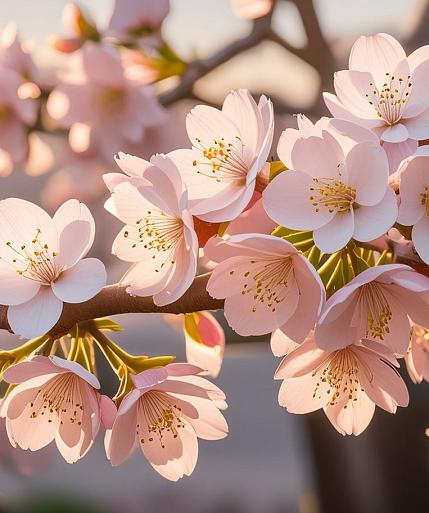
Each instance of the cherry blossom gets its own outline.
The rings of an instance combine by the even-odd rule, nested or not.
[[[58,450],[68,463],[75,463],[89,451],[100,428],[101,416],[101,409],[105,403],[111,401],[105,396],[101,396],[98,391],[100,384],[97,378],[86,370],[78,363],[57,357],[35,356],[9,368],[3,374],[3,379],[9,383],[16,384],[4,401],[1,410],[2,416],[6,418],[6,423],[9,440],[13,446],[36,451],[46,446],[55,440]]]
[[[418,140],[429,138],[429,100],[426,94],[426,86],[429,73],[429,46],[423,46],[407,57],[399,42],[388,34],[380,33],[372,36],[361,36],[352,47],[349,60],[349,69],[335,73],[334,84],[336,95],[324,93],[325,102],[333,116],[350,120],[373,130],[379,137],[389,157],[392,173],[396,170],[401,160],[415,152]]]
[[[257,105],[247,90],[237,90],[230,93],[225,99],[222,110],[202,105],[197,106],[188,114],[186,123],[188,135],[193,146],[192,150],[187,149],[177,150],[170,153],[171,158],[177,163],[188,189],[191,211],[193,215],[210,222],[221,222],[233,220],[247,207],[253,196],[259,172],[263,170],[271,148],[274,126],[272,102],[262,95]]]
[[[42,209],[34,204],[18,198],[9,198],[0,202],[0,279],[2,283],[0,290],[0,304],[9,305],[7,313],[8,322],[15,333],[30,338],[42,335],[52,328],[60,317],[64,303],[78,303],[88,300],[97,294],[106,283],[106,273],[104,265],[100,260],[93,258],[84,258],[91,247],[94,239],[95,229],[94,221],[90,212],[86,206],[76,200],[69,200],[60,207],[52,218]]]
[[[332,253],[342,248],[353,238],[359,241],[370,241],[386,233],[393,225],[397,216],[397,205],[394,192],[388,185],[388,164],[384,150],[377,144],[370,141],[360,142],[344,150],[341,143],[344,139],[337,139],[334,133],[323,129],[321,135],[311,135],[307,137],[297,138],[295,133],[286,132],[279,142],[278,153],[289,169],[275,177],[263,193],[264,206],[269,216],[279,224],[295,230],[314,230],[313,234],[314,242],[322,252]]]
[[[186,349],[186,358],[188,362],[205,370],[210,377],[216,378],[220,371],[223,359],[225,347],[225,337],[224,332],[221,326],[214,316],[210,312],[204,311],[184,315],[183,324],[183,330],[185,335]]]
[[[358,435],[366,429],[373,416],[376,405],[391,413],[395,413],[398,406],[408,406],[409,397],[406,386],[396,369],[399,365],[393,353],[380,343],[368,340],[345,346],[341,349],[328,352],[318,348],[311,335],[305,342],[286,356],[280,364],[274,378],[283,380],[279,392],[279,404],[292,413],[303,414],[323,408],[326,415],[337,431],[344,435]]]
[[[211,247],[207,255],[210,259],[219,263],[214,269],[207,285],[207,290],[212,297],[221,299],[225,298],[224,313],[229,324],[239,335],[259,335],[271,332],[280,327],[288,335],[298,341],[302,341],[314,325],[324,300],[324,287],[314,267],[286,240],[268,235],[250,233],[233,236]]]
[[[153,31],[159,28],[169,12],[170,4],[170,0],[158,0],[155,2],[152,0],[116,0],[106,33],[119,39],[127,39],[144,35],[148,32]]]
[[[408,266],[400,264],[390,264],[369,268],[361,273],[329,298],[324,307],[315,329],[315,339],[318,346],[324,350],[331,351],[342,348],[350,344],[365,338],[378,341],[386,345],[395,353],[402,355],[406,353],[408,346],[411,327],[409,319],[421,325],[426,325],[429,302],[429,278],[418,273]]]
[[[412,225],[411,239],[417,252],[424,262],[429,263],[429,155],[417,155],[405,160],[401,165],[398,171],[400,183],[400,196],[401,200],[398,218],[398,223],[408,226]]]
[[[48,99],[47,108],[49,113],[61,127],[70,128],[69,141],[74,151],[85,152],[95,145],[108,159],[128,143],[137,143],[141,141],[145,128],[159,123],[163,115],[151,89],[126,79],[118,53],[103,45],[87,42],[82,49],[82,74],[72,82],[62,83],[55,88]]]
[[[424,380],[429,382],[429,330],[416,324],[413,324],[411,334],[409,347],[404,357],[407,369],[410,376],[414,383],[420,383]]]
[[[22,83],[21,77],[15,71],[6,68],[2,68],[0,78],[0,176],[4,176],[11,173],[15,164],[24,162],[27,156],[28,148],[26,133],[27,127],[35,122],[37,106],[35,100],[28,98],[21,98],[18,93],[20,87]]]
[[[112,250],[120,259],[134,263],[122,280],[131,295],[146,296],[152,295],[156,305],[164,305],[176,301],[190,286],[195,276],[198,253],[198,242],[187,203],[187,192],[180,175],[173,161],[166,155],[154,155],[149,163],[136,157],[121,154],[117,160],[118,164],[125,173],[135,175],[129,178],[124,175],[108,175],[106,180],[114,192],[106,204],[108,210],[126,224],[114,241]]]
[[[153,468],[166,479],[176,481],[186,475],[191,475],[196,465],[198,454],[198,438],[213,440],[223,439],[228,433],[228,426],[220,411],[226,408],[225,396],[221,390],[202,377],[195,376],[202,370],[194,365],[175,363],[160,368],[147,370],[133,377],[135,388],[121,402],[112,429],[106,433],[106,453],[113,466],[119,465],[129,457],[136,447],[139,447]]]

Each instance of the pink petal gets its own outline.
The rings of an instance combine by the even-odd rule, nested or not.
[[[381,137],[382,140],[389,143],[400,143],[406,141],[409,137],[409,133],[406,126],[398,122],[396,125],[389,126],[382,132]]]
[[[331,221],[321,227],[316,229],[313,233],[313,238],[316,245],[322,252],[329,253],[333,253],[343,248],[349,241],[352,238],[354,230],[354,214],[353,210],[343,212],[339,212],[335,214]]]
[[[400,178],[400,196],[401,200],[399,208],[398,222],[407,226],[415,224],[421,218],[425,215],[425,208],[421,200],[421,195],[429,185],[429,157],[423,156],[416,156],[407,160],[398,171]]]
[[[124,414],[118,414],[116,418],[110,434],[106,433],[106,453],[108,458],[113,466],[117,466],[124,462],[132,453],[135,447],[136,442],[137,408],[137,404],[135,407],[131,408]]]
[[[38,292],[40,288],[40,284],[36,281],[27,278],[21,275],[9,264],[3,260],[0,260],[0,278],[2,285],[0,288],[0,304],[7,305],[18,305],[26,302],[33,298]]]
[[[398,209],[397,205],[396,196],[392,189],[388,187],[383,199],[374,206],[361,206],[354,210],[354,227],[353,236],[356,240],[364,242],[373,240],[387,232],[394,224],[397,218]]]
[[[78,363],[73,361],[58,357],[54,355],[50,357],[50,358],[54,364],[58,367],[74,374],[93,387],[93,388],[98,389],[101,387],[100,383],[94,374],[91,373]]]
[[[314,185],[313,178],[305,172],[288,170],[278,175],[267,187],[263,193],[263,204],[266,211],[271,218],[281,225],[292,229],[301,230],[310,230],[319,228],[332,220],[335,213],[329,212],[328,208],[321,207],[317,213],[310,196],[312,197]]]
[[[55,262],[60,269],[68,269],[74,266],[80,259],[84,257],[92,244],[93,238],[95,231],[89,222],[85,220],[76,220],[66,225],[61,232],[59,238],[59,253],[55,260]]]
[[[92,298],[106,285],[107,276],[104,264],[99,260],[95,258],[89,258],[78,261],[72,268],[65,270],[56,281],[52,283],[52,289],[55,295],[64,302],[71,303],[79,303]]]
[[[53,221],[57,229],[58,234],[60,235],[66,226],[78,220],[88,222],[90,226],[90,236],[88,242],[87,251],[92,246],[95,234],[95,224],[93,216],[86,205],[74,199],[72,199],[67,201],[59,207],[53,217]],[[85,249],[82,254],[86,254]]]
[[[423,216],[413,227],[412,232],[412,240],[414,244],[416,250],[421,259],[426,263],[429,264],[429,220],[427,216]]]
[[[64,303],[55,296],[50,287],[42,287],[37,294],[30,301],[16,306],[12,306],[8,308],[7,315],[8,321],[14,333],[28,338],[32,338],[43,335],[51,329],[60,318]]]
[[[311,136],[307,138],[298,138],[291,151],[292,169],[298,171],[308,174],[311,178],[328,178],[337,176],[337,165],[344,161],[344,155],[340,145],[328,131],[323,131],[323,137]],[[282,173],[279,176],[286,174]]]
[[[270,342],[270,346],[274,356],[278,357],[287,355],[299,346],[297,343],[290,338],[280,329],[276,329],[271,336]]]
[[[361,205],[374,205],[380,202],[385,195],[389,171],[388,163],[386,155],[383,149],[378,144],[368,143],[357,144],[351,148],[346,158],[346,164],[348,176],[348,184],[356,189],[356,202]]]
[[[406,55],[400,43],[394,38],[388,34],[382,33],[371,36],[361,36],[354,44],[351,50],[349,61],[349,66],[350,70],[369,71],[373,76],[378,87],[383,84],[385,80],[385,72],[393,73],[400,62],[406,59]]]
[[[383,143],[383,148],[386,152],[389,162],[390,174],[394,173],[398,168],[402,161],[406,158],[414,154],[416,150],[418,145],[417,140],[409,139],[401,143]]]
[[[368,72],[354,71],[340,71],[335,73],[334,78],[334,87],[339,100],[342,104],[352,115],[373,122],[367,125],[368,129],[381,124],[376,112],[374,106],[370,104],[366,94],[371,94],[373,86],[369,86],[374,80],[373,76]]]
[[[119,152],[114,158],[118,166],[125,174],[129,176],[133,176],[142,177],[144,172],[147,168],[151,166],[151,163],[139,157],[121,152]]]
[[[337,119],[346,120],[360,125],[365,128],[370,129],[383,125],[383,120],[378,119],[374,118],[365,118],[361,117],[360,113],[353,114],[348,108],[346,108],[336,96],[330,93],[324,92],[323,94],[323,98],[326,105],[331,114]]]

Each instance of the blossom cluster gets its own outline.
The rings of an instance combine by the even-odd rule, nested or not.
[[[120,329],[111,321],[86,317],[58,340],[54,332],[69,304],[86,304],[101,292],[107,280],[103,262],[86,256],[94,242],[95,224],[88,207],[74,199],[64,203],[52,217],[35,204],[14,197],[0,201],[0,303],[7,306],[7,321],[12,331],[30,340],[18,348],[0,352],[1,376],[10,385],[0,407],[11,444],[35,451],[54,441],[62,456],[71,464],[86,455],[101,428],[105,430],[105,452],[112,465],[122,464],[138,446],[154,469],[170,481],[192,474],[198,456],[198,439],[217,440],[227,436],[228,427],[222,412],[227,406],[224,393],[202,375],[216,377],[220,371],[225,345],[224,329],[210,311],[189,311],[189,291],[201,269],[210,271],[205,293],[217,303],[223,300],[225,321],[240,336],[270,336],[273,355],[283,357],[273,377],[282,381],[277,401],[290,412],[302,414],[322,408],[335,429],[343,435],[358,435],[368,427],[377,406],[391,413],[409,404],[408,390],[398,369],[402,359],[414,383],[429,379],[429,272],[429,154],[422,142],[429,138],[429,101],[424,89],[429,72],[429,47],[422,47],[407,57],[399,43],[387,34],[360,37],[351,50],[349,69],[335,73],[335,94],[323,95],[332,116],[313,122],[299,114],[296,128],[286,128],[274,149],[274,114],[272,102],[263,95],[257,102],[246,89],[229,92],[221,109],[199,104],[185,118],[189,146],[145,159],[119,150],[115,159],[120,171],[103,174],[109,195],[104,208],[124,225],[113,241],[112,254],[130,265],[117,287],[133,297],[150,297],[158,312],[188,296],[179,321],[185,335],[187,363],[172,363],[174,357],[130,355],[102,332]],[[95,143],[108,154],[120,149],[125,139],[139,138],[146,122],[158,113],[141,114],[142,96],[124,78],[110,51],[86,40],[99,38],[97,29],[80,21],[86,36],[56,42],[65,52],[81,47],[85,72],[91,84],[61,84],[48,102],[55,118],[70,129],[70,144],[85,150]],[[96,371],[94,347],[99,349],[121,383],[113,400],[100,392]],[[93,111],[94,98],[110,105],[103,113]],[[121,24],[112,23],[112,32],[124,30]],[[407,260],[403,248],[412,246]],[[176,325],[176,315],[166,320]]]

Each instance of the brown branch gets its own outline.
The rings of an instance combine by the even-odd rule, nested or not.
[[[129,295],[126,291],[124,286],[117,284],[107,286],[93,298],[85,302],[76,304],[64,304],[62,315],[58,322],[50,332],[53,338],[58,338],[66,334],[76,323],[102,317],[127,313],[188,313],[203,310],[215,310],[223,307],[223,300],[212,299],[205,289],[210,273],[196,277],[193,283],[183,296],[174,303],[161,307],[154,304],[152,297],[137,297]],[[3,305],[0,308],[0,329],[5,329],[11,331],[7,319],[7,307]]]
[[[257,45],[265,39],[270,30],[272,12],[254,21],[252,29],[249,35],[228,45],[212,56],[206,59],[196,59],[188,64],[179,84],[176,88],[160,96],[159,100],[163,105],[167,106],[179,100],[192,96],[192,92],[195,82],[222,64],[228,61],[236,55]]]

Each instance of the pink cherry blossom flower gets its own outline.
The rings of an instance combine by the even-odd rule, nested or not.
[[[97,294],[106,283],[106,273],[104,265],[100,260],[93,258],[84,258],[94,241],[95,227],[93,218],[87,207],[76,200],[70,200],[62,205],[52,218],[42,209],[34,204],[18,198],[9,198],[0,202],[0,280],[2,284],[0,291],[0,304],[9,305],[7,313],[8,322],[15,333],[30,338],[42,335],[52,328],[60,317],[64,303],[78,303],[88,300]]]
[[[413,324],[411,334],[409,346],[404,358],[409,375],[414,383],[420,383],[424,380],[429,382],[429,330],[416,324]]]
[[[223,329],[211,312],[202,311],[183,315],[183,330],[185,335],[186,349],[186,358],[188,362],[205,370],[208,375],[213,378],[217,377],[221,369],[225,347],[225,337]]]
[[[137,37],[151,31],[159,29],[163,21],[168,15],[170,8],[170,0],[158,0],[155,2],[152,0],[116,0],[114,6],[113,12],[108,25],[107,32],[108,36],[113,36],[119,39],[127,39],[131,37]]]
[[[429,46],[423,46],[407,57],[401,45],[391,35],[380,33],[373,36],[361,36],[352,47],[349,60],[349,69],[335,73],[334,84],[336,95],[324,93],[325,102],[334,117],[352,120],[374,131],[379,137],[389,157],[392,173],[402,160],[415,152],[418,140],[429,138],[429,100],[426,93],[426,86],[429,73]]]
[[[392,227],[397,217],[397,204],[394,192],[388,185],[388,162],[384,151],[378,144],[369,141],[357,143],[345,151],[341,144],[342,140],[336,138],[335,133],[323,129],[321,135],[314,135],[297,139],[295,134],[291,134],[292,141],[288,141],[288,132],[280,139],[278,151],[280,157],[289,169],[275,177],[264,191],[263,196],[264,206],[269,216],[279,224],[295,230],[313,230],[314,241],[320,250],[327,253],[332,253],[342,248],[353,238],[359,241],[368,241],[379,237]]]
[[[140,447],[144,455],[155,470],[165,478],[174,481],[192,473],[196,464],[198,453],[197,437],[208,440],[216,440],[224,438],[228,433],[227,423],[219,410],[227,407],[224,394],[220,389],[205,379],[195,375],[202,370],[194,365],[176,363],[161,368],[147,370],[132,378],[136,387],[124,398],[119,407],[116,419],[111,430],[106,433],[106,455],[114,466],[118,465],[128,458],[136,447]]]
[[[419,256],[425,263],[429,263],[429,155],[416,155],[403,161],[398,171],[400,183],[400,205],[398,217],[398,223],[408,226],[413,225],[411,235],[414,246]]]
[[[343,435],[358,435],[366,429],[372,419],[376,405],[391,413],[395,413],[398,406],[408,406],[409,397],[405,384],[395,368],[399,366],[395,357],[386,347],[379,343],[367,340],[331,352],[327,352],[317,347],[311,336],[305,342],[283,359],[275,374],[275,379],[283,379],[279,392],[279,404],[292,413],[303,414],[322,408],[335,429]]]
[[[47,108],[49,113],[61,127],[70,128],[69,141],[74,151],[84,152],[93,147],[99,148],[107,159],[129,143],[139,143],[144,135],[145,128],[159,123],[162,118],[162,111],[155,98],[152,89],[139,85],[125,77],[119,55],[112,49],[102,45],[89,42],[85,44],[82,50],[82,76],[72,82],[64,83],[56,87],[48,99]]]
[[[135,175],[129,178],[108,175],[107,182],[113,189],[112,195],[105,208],[126,224],[114,241],[112,250],[114,254],[123,260],[134,263],[122,280],[130,294],[140,296],[152,296],[156,305],[164,305],[176,301],[189,287],[195,277],[198,253],[198,242],[187,203],[187,193],[178,170],[171,159],[164,155],[154,155],[149,163],[136,157],[121,154],[117,160],[118,164],[125,173]],[[141,171],[143,176],[138,176]]]
[[[385,344],[395,353],[402,355],[407,351],[411,327],[409,319],[421,325],[426,324],[429,301],[429,278],[418,273],[408,266],[400,264],[390,264],[373,267],[364,271],[335,293],[328,299],[318,321],[315,331],[315,339],[318,346],[324,350],[331,351],[342,348],[361,339],[371,339]]]
[[[12,21],[2,30],[0,45],[0,65],[5,67],[18,73],[24,81],[39,82],[39,73],[30,53],[25,50],[20,40],[16,23]]]
[[[239,17],[245,19],[251,20],[259,18],[268,14],[271,10],[273,6],[272,0],[232,0],[232,7],[235,14]]]
[[[103,403],[111,401],[105,396],[101,396],[98,391],[100,384],[97,378],[77,363],[56,357],[35,356],[9,368],[3,374],[3,379],[9,383],[17,384],[3,402],[1,412],[6,419],[7,430],[10,442],[13,446],[36,451],[46,446],[55,440],[58,450],[68,463],[74,463],[84,456],[90,449],[99,430]]]
[[[207,285],[207,290],[213,298],[225,298],[224,312],[229,325],[240,335],[261,335],[271,332],[280,327],[289,336],[298,341],[302,341],[314,325],[324,300],[324,287],[314,267],[286,240],[268,235],[250,233],[233,236],[227,240],[220,241],[216,247],[212,247],[207,255],[211,260],[220,262],[214,269]]]
[[[35,100],[28,98],[20,98],[18,94],[19,89],[22,83],[21,77],[14,71],[3,67],[0,74],[0,176],[4,176],[11,173],[15,164],[24,162],[27,156],[28,150],[27,138],[26,137],[27,127],[32,125],[36,119],[36,114],[37,106]]]
[[[176,150],[169,154],[177,163],[188,189],[192,214],[206,221],[213,222],[229,221],[237,217],[247,206],[251,200],[254,192],[258,173],[263,169],[271,148],[274,126],[274,120],[272,104],[265,96],[260,97],[258,106],[247,90],[238,90],[230,93],[225,100],[221,111],[209,106],[198,105],[187,115],[187,131],[193,146],[192,150],[188,149]]]

